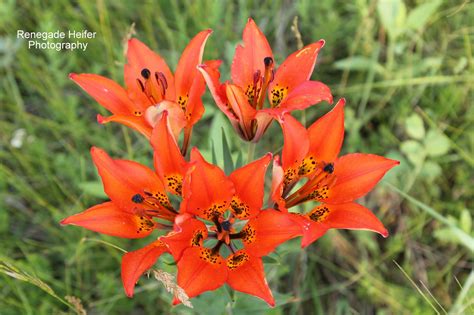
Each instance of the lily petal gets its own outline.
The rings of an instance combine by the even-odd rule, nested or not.
[[[181,153],[174,136],[171,133],[168,123],[168,113],[164,112],[162,116],[158,121],[152,133],[150,141],[154,151],[154,166],[159,176],[166,184],[167,190],[176,195],[181,195],[182,191],[182,181],[186,171],[187,163]]]
[[[113,236],[132,239],[133,238],[142,238],[148,236],[153,230],[152,226],[148,229],[143,229],[141,225],[145,221],[138,216],[130,212],[127,212],[120,208],[112,202],[106,202],[92,207],[82,212],[63,219],[60,223],[64,225],[73,225],[80,226],[89,230],[100,233]],[[150,220],[148,223],[153,223]]]
[[[243,45],[238,45],[236,49],[231,69],[231,73],[232,81],[237,85],[245,89],[248,85],[252,85],[255,72],[260,71],[262,76],[265,72],[265,67],[264,60],[267,56],[273,58],[272,50],[265,36],[261,31],[253,20],[254,19],[249,18],[243,32]]]
[[[308,133],[310,141],[310,152],[315,156],[318,161],[332,162],[335,161],[339,153],[343,142],[344,134],[344,111],[345,99],[340,99],[332,110],[313,123],[308,129]]]
[[[235,196],[231,203],[231,207],[234,213],[239,219],[244,220],[254,217],[259,213],[263,203],[265,174],[272,156],[270,152],[263,157],[236,170],[231,173],[229,177],[234,184],[235,190]]]
[[[138,250],[126,253],[122,258],[121,274],[123,286],[128,297],[132,297],[134,293],[134,289],[137,282],[141,275],[151,268],[162,254],[167,252],[168,250],[165,244],[159,240],[158,240]]]
[[[220,74],[218,69],[221,63],[220,59],[215,61],[207,62],[198,66],[198,70],[200,71],[203,76],[208,87],[213,97],[216,104],[223,113],[230,119],[232,123],[238,122],[238,118],[228,103],[225,85],[219,82]]]
[[[135,110],[140,110],[129,98],[124,88],[112,80],[99,75],[91,74],[78,74],[72,73],[68,76],[101,105],[114,114],[119,115],[131,115]]]
[[[179,286],[184,289],[186,293],[190,298],[198,295],[206,291],[217,289],[224,284],[227,278],[227,269],[225,261],[219,254],[212,255],[211,249],[201,247],[193,247],[185,250],[181,258],[177,263],[178,271],[177,281]],[[180,302],[175,300],[174,305]]]
[[[114,160],[104,151],[95,147],[91,147],[91,154],[94,162],[102,179],[104,190],[110,198],[119,208],[126,209],[134,209],[137,205],[132,201],[132,197],[137,194],[143,194],[145,190],[151,193],[156,193],[164,195],[164,186],[155,172],[145,166],[135,162],[126,160]]]
[[[275,306],[275,301],[271,291],[266,280],[262,260],[263,259],[249,255],[245,250],[240,250],[227,258],[226,262],[229,269],[227,283],[235,290],[259,297],[269,304],[271,307]]]
[[[183,202],[181,206],[186,212],[197,215],[207,220],[212,220],[217,215],[224,213],[227,209],[234,194],[235,190],[233,184],[220,168],[205,161],[197,149],[192,148],[190,162],[195,163],[188,172],[184,181],[183,188]]]
[[[329,103],[333,103],[333,98],[330,90],[328,86],[318,81],[305,81],[290,91],[286,98],[283,99],[279,107],[274,110],[278,110],[285,111],[301,110],[318,103],[322,101],[325,101]]]
[[[193,119],[193,124],[200,119],[196,117],[200,112],[200,117],[204,111],[202,104],[201,97],[204,93],[205,89],[204,81],[201,75],[198,71],[196,67],[202,63],[202,58],[205,44],[213,30],[209,29],[198,33],[190,42],[183,52],[177,66],[175,74],[176,92],[177,98],[181,97],[183,109],[187,114],[188,112]]]
[[[142,103],[144,107],[148,107],[150,105],[143,97],[144,95],[140,89],[136,79],[143,79],[140,72],[144,69],[148,69],[153,75],[157,72],[162,72],[167,82],[165,98],[169,100],[175,100],[175,85],[173,75],[163,58],[151,50],[143,43],[137,39],[133,38],[128,41],[127,58],[128,64],[125,66],[124,71],[125,82],[131,98],[135,101]]]
[[[249,221],[242,231],[245,236],[242,238],[245,250],[250,254],[259,257],[265,256],[274,250],[277,246],[286,241],[303,234],[300,227],[294,220],[290,214],[271,209],[267,209],[260,212],[260,213],[256,218],[249,220]]]
[[[106,124],[110,122],[116,122],[124,125],[134,129],[139,132],[147,138],[150,138],[152,130],[152,128],[146,119],[142,116],[137,117],[132,115],[113,115],[108,117],[104,117],[99,114],[97,116],[97,121],[101,124]]]
[[[278,105],[281,100],[285,98],[292,90],[304,82],[309,80],[313,71],[319,51],[324,45],[324,39],[306,46],[290,55],[281,65],[277,70],[274,79],[269,86],[269,92],[270,101],[274,107]],[[276,102],[273,98],[273,91],[281,90],[284,94],[282,98],[276,98],[280,101]]]
[[[285,114],[280,120],[280,123],[282,127],[284,140],[284,144],[282,152],[282,166],[285,171],[290,167],[300,162],[305,158],[308,153],[309,147],[309,139],[307,131],[302,124],[289,114]]]
[[[284,172],[280,162],[279,156],[275,156],[273,163],[272,176],[272,182],[271,187],[270,200],[276,204],[278,208],[275,209],[282,211],[287,212],[285,205],[285,201],[282,197],[284,186]]]
[[[399,161],[392,160],[378,155],[355,153],[343,156],[336,160],[334,164],[334,174],[336,177],[336,182],[334,186],[329,189],[328,197],[323,201],[329,203],[342,203],[352,201],[363,196],[373,189],[374,186],[378,183],[388,170],[399,164]]]
[[[239,123],[243,130],[242,130],[245,135],[246,140],[252,140],[254,136],[253,125],[253,121],[257,113],[257,112],[249,103],[247,97],[239,86],[231,84],[226,84],[226,93],[228,101],[233,112],[238,119]]]
[[[186,123],[186,119],[183,111],[177,103],[170,101],[165,100],[160,102],[155,106],[151,106],[146,110],[145,114],[145,118],[151,126],[155,126],[158,120],[161,116],[164,111],[168,112],[168,123],[175,139],[178,139],[181,130],[185,127]]]
[[[388,237],[388,232],[376,216],[368,209],[356,203],[345,203],[343,204],[322,204],[316,207],[306,215],[304,216],[299,215],[303,229],[302,247],[305,247],[309,245],[325,234],[328,229],[340,229],[363,230],[367,230],[379,233],[384,237]]]
[[[188,218],[182,222],[175,222],[174,231],[167,234],[167,235],[160,238],[168,247],[175,260],[175,261],[179,261],[183,253],[187,248],[194,247],[198,247],[203,245],[203,240],[206,239],[208,234],[206,225],[202,222],[196,219],[192,218]]]

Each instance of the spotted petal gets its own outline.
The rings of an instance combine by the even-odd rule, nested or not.
[[[275,306],[275,302],[271,291],[266,280],[263,265],[261,258],[249,255],[245,250],[241,250],[228,257],[226,261],[228,269],[229,269],[227,283],[235,290],[256,296],[262,299],[271,306]]]
[[[234,184],[236,193],[231,204],[234,213],[238,218],[243,220],[251,218],[255,216],[259,213],[263,203],[265,174],[269,163],[271,159],[271,154],[269,153],[263,157],[238,169],[231,173],[229,177]]]
[[[265,67],[264,60],[267,56],[273,58],[272,50],[265,36],[261,31],[253,20],[254,19],[249,18],[243,32],[243,45],[238,45],[236,49],[232,65],[231,72],[232,81],[237,85],[245,89],[249,85],[253,84],[254,74],[259,70],[262,76],[265,72]]]
[[[255,218],[250,220],[241,232],[245,235],[242,239],[245,249],[250,254],[259,257],[267,255],[274,250],[277,246],[286,241],[302,234],[300,226],[296,223],[290,214],[270,209],[264,210]]]
[[[317,42],[306,46],[290,55],[281,65],[277,70],[274,79],[269,86],[269,95],[271,103],[275,107],[281,102],[283,102],[286,96],[294,89],[304,82],[309,80],[313,71],[319,51],[324,45],[324,39]],[[276,103],[274,100],[274,91],[280,90],[284,97],[278,98]]]
[[[186,293],[190,298],[198,295],[206,291],[217,289],[224,284],[227,278],[227,269],[225,261],[219,254],[213,254],[211,249],[200,247],[192,247],[185,250],[181,258],[177,263],[178,271],[177,281],[179,286],[184,289]],[[180,303],[175,298],[174,304]]]
[[[361,197],[368,193],[378,183],[388,170],[399,164],[399,161],[388,159],[378,155],[355,153],[343,156],[336,160],[334,164],[334,174],[336,178],[336,182],[334,186],[329,189],[328,197],[323,201],[329,203],[342,203],[352,201]]]
[[[126,253],[122,258],[121,276],[123,285],[127,296],[132,297],[133,296],[136,283],[143,273],[152,267],[160,256],[168,251],[166,246],[162,241],[157,240],[141,249]]]
[[[325,234],[327,230],[332,229],[369,230],[380,234],[386,238],[388,235],[388,231],[373,213],[368,209],[356,203],[345,203],[343,204],[322,204],[316,207],[305,216],[298,216],[303,230],[302,247],[306,247]]]
[[[204,219],[211,220],[226,211],[234,194],[235,190],[232,182],[227,177],[221,169],[216,166],[206,162],[197,149],[193,148],[191,152],[191,161],[194,165],[189,170],[184,181],[183,188],[183,200],[181,207],[186,212],[200,216]]]
[[[146,190],[150,193],[164,194],[164,187],[159,177],[150,169],[136,162],[124,160],[114,160],[104,151],[94,146],[91,150],[91,155],[101,177],[104,186],[104,190],[110,198],[119,208],[132,210],[137,205],[132,201],[132,197],[136,194],[143,194]]]
[[[313,123],[308,129],[308,133],[310,142],[310,152],[315,156],[318,161],[331,162],[335,161],[340,151],[343,142],[344,134],[344,111],[345,99],[340,99],[332,110]]]
[[[89,230],[108,235],[125,238],[142,238],[147,236],[154,230],[153,222],[145,219],[129,211],[125,211],[117,206],[112,202],[106,202],[92,207],[82,212],[63,219],[60,223],[64,225],[73,225],[80,226]]]

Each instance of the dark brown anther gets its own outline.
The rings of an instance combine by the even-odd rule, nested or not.
[[[139,204],[143,202],[144,200],[143,196],[139,195],[141,194],[136,194],[132,197],[131,201],[132,199],[132,202],[137,203]]]
[[[331,174],[334,172],[334,164],[332,163],[328,163],[323,169],[324,172]]]
[[[143,78],[147,79],[149,78],[151,73],[149,69],[145,68],[141,70],[141,74]]]
[[[157,81],[158,82],[159,82],[161,86],[162,86],[165,91],[168,87],[167,79],[166,78],[162,72],[155,72],[155,77]]]
[[[142,92],[146,91],[145,90],[145,87],[139,78],[138,80],[137,78],[137,82]]]
[[[257,70],[254,74],[253,80],[254,86],[255,88],[257,84],[261,78],[261,74],[260,70]]]
[[[269,67],[273,64],[273,60],[272,57],[265,57],[264,60],[265,67]]]

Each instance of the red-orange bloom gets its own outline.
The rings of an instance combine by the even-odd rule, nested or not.
[[[175,222],[175,231],[160,239],[169,246],[170,252],[178,263],[178,285],[184,289],[190,298],[206,291],[216,289],[226,283],[236,290],[259,297],[273,306],[274,300],[265,278],[261,257],[273,251],[278,245],[291,238],[301,235],[300,227],[296,225],[289,214],[273,210],[261,210],[264,196],[264,176],[271,158],[269,154],[235,171],[227,177],[221,169],[206,162],[197,150],[191,152],[191,166],[183,181],[183,201],[181,205],[181,215]]]
[[[107,117],[98,116],[98,122],[103,123],[114,121],[126,125],[140,132],[149,138],[159,115],[166,109],[169,113],[171,126],[176,138],[180,131],[185,127],[185,136],[183,150],[187,147],[192,127],[202,116],[204,109],[201,98],[205,90],[204,80],[195,67],[202,63],[202,57],[205,43],[212,31],[208,30],[199,33],[193,38],[183,52],[178,64],[174,76],[163,58],[152,51],[144,44],[135,38],[128,41],[127,60],[124,70],[126,90],[110,79],[94,74],[70,74],[71,78],[98,102],[114,115]]]
[[[366,195],[380,180],[388,170],[400,163],[377,155],[356,153],[337,157],[342,145],[344,134],[344,108],[345,100],[341,99],[330,112],[322,117],[307,129],[291,116],[287,115],[280,119],[284,137],[284,145],[282,153],[282,164],[278,159],[274,159],[274,168],[272,188],[272,199],[282,211],[309,200],[314,200],[321,203],[307,214],[294,216],[302,227],[303,232],[302,247],[307,246],[320,237],[330,228],[347,229],[363,229],[377,232],[386,237],[388,233],[383,225],[370,210],[354,202],[354,200]],[[307,182],[291,194],[294,186],[301,178],[307,178]]]
[[[148,168],[136,162],[125,160],[114,160],[101,149],[93,147],[91,153],[94,162],[102,179],[105,192],[111,200],[107,202],[94,206],[80,213],[71,216],[62,220],[60,224],[69,225],[77,225],[93,231],[109,235],[126,238],[142,238],[148,236],[156,229],[164,229],[168,227],[156,221],[158,219],[173,223],[178,212],[173,207],[165,192],[165,187],[159,176]],[[153,265],[160,255],[168,251],[167,246],[160,241],[154,241],[149,245],[139,250],[125,254],[122,263],[122,278],[126,294],[132,297],[135,283],[142,274]]]
[[[319,51],[325,45],[323,40],[311,44],[291,54],[274,73],[274,60],[272,52],[266,38],[250,17],[243,33],[243,46],[239,45],[236,50],[231,70],[232,83],[220,84],[219,79],[220,75],[217,63],[202,65],[198,67],[202,73],[217,105],[227,116],[240,137],[248,141],[257,142],[271,123],[273,118],[294,110],[300,110],[324,100],[332,104],[332,96],[328,87],[320,82],[310,80]],[[267,92],[270,106],[264,109],[264,104]]]

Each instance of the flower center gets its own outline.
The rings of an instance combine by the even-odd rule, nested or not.
[[[154,105],[158,103],[164,99],[166,91],[168,84],[166,78],[162,72],[156,72],[152,74],[149,69],[145,68],[140,73],[142,78],[137,78],[137,82],[140,89],[146,96],[150,102],[150,105]]]
[[[317,168],[314,172],[310,178],[305,184],[292,194],[285,198],[286,206],[289,208],[297,205],[301,203],[309,200],[313,200],[322,201],[329,196],[329,190],[336,182],[336,177],[334,174],[334,163],[324,163],[323,161],[324,165]]]

